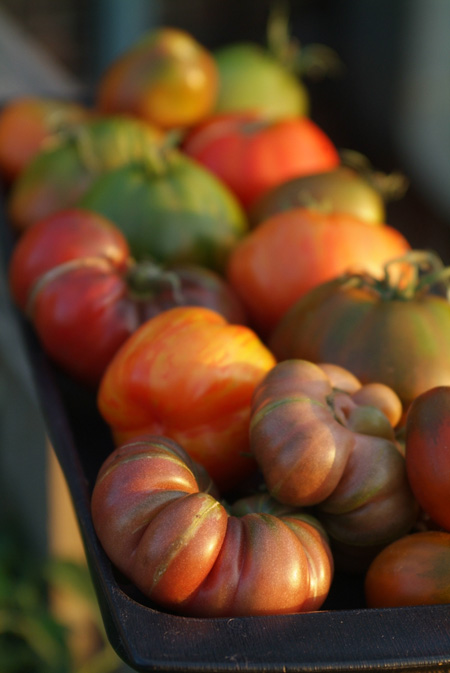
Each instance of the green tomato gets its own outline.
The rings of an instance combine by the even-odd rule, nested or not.
[[[217,50],[214,55],[219,71],[219,88],[216,109],[217,114],[239,111],[256,111],[272,119],[277,119],[308,114],[310,105],[308,92],[301,80],[266,49],[256,44],[250,42],[230,44]]]

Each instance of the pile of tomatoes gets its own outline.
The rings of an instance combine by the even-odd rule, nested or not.
[[[100,541],[114,565],[158,606],[184,615],[205,616],[260,615],[319,610],[329,593],[336,568],[365,574],[368,607],[449,601],[450,518],[449,437],[450,419],[450,305],[443,289],[449,274],[436,254],[412,249],[405,236],[386,222],[386,201],[367,165],[358,168],[346,161],[329,136],[310,118],[307,87],[266,49],[250,44],[231,45],[213,54],[181,29],[161,28],[150,33],[113,63],[100,80],[93,105],[31,97],[10,102],[0,114],[0,169],[7,187],[7,212],[16,240],[8,273],[12,297],[29,320],[54,365],[97,394],[98,411],[109,426],[116,446],[100,469],[92,494],[92,518]]]

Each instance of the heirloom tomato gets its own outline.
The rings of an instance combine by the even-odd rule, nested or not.
[[[273,331],[268,341],[270,347],[278,359],[303,358],[316,362],[331,362],[349,369],[364,383],[379,381],[391,387],[401,398],[405,411],[418,395],[435,386],[450,384],[450,304],[447,298],[439,293],[439,278],[445,279],[448,275],[439,258],[431,253],[414,250],[399,258],[391,260],[386,264],[383,277],[379,277],[366,273],[358,274],[348,273],[314,288],[293,305]],[[380,232],[380,227],[370,227],[371,231]]]
[[[378,276],[382,275],[384,264],[391,258],[404,254],[410,247],[404,236],[396,229],[387,225],[376,227],[353,216],[341,213],[324,213],[306,208],[297,208],[292,210],[275,214],[257,226],[237,245],[230,256],[227,272],[227,277],[246,306],[258,330],[266,334],[273,329],[289,308],[312,288],[351,269],[366,271]],[[323,362],[329,358],[320,358]]]
[[[310,107],[309,94],[301,79],[286,67],[267,49],[256,43],[245,42],[226,45],[216,50],[214,55],[219,75],[218,95],[214,112],[220,114],[234,112],[257,112],[269,119],[280,119],[308,115]]]
[[[350,214],[364,221],[374,224],[381,224],[385,222],[386,212],[384,200],[379,190],[374,187],[367,178],[351,168],[341,164],[332,170],[310,175],[302,175],[289,179],[271,189],[255,202],[249,212],[250,223],[255,226],[277,213],[300,207],[305,207],[315,209],[325,213],[336,212]]]
[[[116,443],[144,433],[167,435],[181,444],[192,457],[205,467],[222,490],[229,489],[255,470],[254,460],[248,454],[248,428],[251,398],[254,388],[264,375],[275,363],[273,356],[252,330],[245,326],[231,324],[218,313],[203,307],[177,307],[163,312],[145,323],[129,338],[110,363],[102,379],[98,395],[99,411],[111,428]]]
[[[75,206],[82,195],[97,177],[104,172],[144,157],[153,156],[162,140],[162,133],[138,120],[121,116],[105,118],[93,118],[72,127],[59,135],[57,141],[47,148],[43,148],[28,164],[14,183],[8,197],[7,208],[10,221],[17,231],[21,232],[39,220],[59,210]]]
[[[134,115],[162,129],[185,127],[196,123],[211,112],[216,102],[218,81],[218,74],[216,64],[212,54],[188,33],[180,29],[161,27],[148,33],[115,60],[102,75],[98,84],[97,97],[97,107],[103,113],[110,114],[125,113]]]
[[[162,152],[152,161],[135,162],[99,176],[79,202],[79,206],[100,212],[113,221],[124,233],[129,243],[133,256],[137,259],[150,257],[163,264],[184,263],[194,263],[222,272],[231,251],[248,230],[248,223],[242,208],[230,190],[215,176],[203,167],[177,150],[173,148]]]
[[[250,448],[259,466],[270,494],[282,503],[293,506],[316,506],[315,512],[333,542],[347,547],[372,548],[388,543],[409,531],[417,519],[418,508],[407,479],[404,456],[396,442],[392,422],[397,423],[401,414],[401,403],[394,392],[382,384],[365,387],[343,368],[318,365],[304,360],[286,360],[272,368],[256,387],[253,395],[250,423]]]
[[[209,490],[210,486],[204,472],[177,443],[164,436],[143,436],[118,447],[101,466],[93,490],[91,508],[94,526],[104,550],[116,567],[148,598],[159,606],[187,616],[226,617],[291,613],[319,609],[327,596],[333,575],[333,561],[325,532],[315,518],[296,510],[284,512],[274,503],[255,508],[253,501],[238,506],[237,510],[245,510],[242,515],[228,514],[225,508]]]
[[[450,533],[442,531],[421,531],[400,538],[383,549],[374,559],[368,569],[365,580],[366,603],[369,608],[398,607],[407,606],[442,604],[450,603]]]
[[[107,219],[96,213],[79,209],[58,212],[38,222],[23,234],[12,253],[9,271],[11,292],[18,306],[27,313],[47,353],[69,374],[90,385],[97,385],[106,366],[119,347],[143,322],[167,308],[179,305],[206,305],[224,315],[230,322],[245,323],[246,317],[238,298],[219,275],[202,267],[186,266],[163,268],[147,260],[138,263],[131,258],[128,244],[122,233]]]
[[[197,160],[224,181],[247,209],[268,190],[292,177],[329,170],[338,165],[339,161],[338,153],[331,139],[311,119],[304,117],[296,117],[275,121],[269,120],[256,113],[229,113],[231,114],[212,116],[190,130],[184,140],[182,147],[185,153]]]
[[[450,532],[450,385],[434,387],[419,395],[414,399],[407,414],[405,432],[405,454],[408,477],[413,491],[420,505],[436,524]]]
[[[15,98],[4,105],[0,113],[0,173],[9,182],[15,180],[25,167],[39,151],[58,141],[59,136],[75,125],[86,120],[92,113],[84,106],[75,102],[36,96]]]

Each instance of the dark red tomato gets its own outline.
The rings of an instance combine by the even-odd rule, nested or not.
[[[28,314],[46,351],[67,372],[83,382],[96,385],[101,377],[105,368],[121,344],[147,319],[168,308],[179,305],[206,306],[220,313],[233,323],[246,323],[246,315],[239,300],[221,277],[213,271],[193,266],[172,267],[170,271],[148,261],[137,263],[131,257],[127,242],[122,233],[105,217],[86,210],[75,209],[59,212],[37,223],[23,234],[13,252],[9,272],[11,292],[18,306]]]
[[[450,303],[447,298],[438,294],[434,285],[440,277],[444,278],[447,272],[436,256],[420,251],[412,251],[401,258],[399,264],[392,261],[385,266],[385,277],[378,278],[370,273],[355,274],[349,273],[313,288],[291,307],[275,327],[268,344],[278,359],[302,358],[317,362],[330,362],[347,368],[364,383],[379,381],[391,387],[401,399],[405,410],[418,395],[435,386],[450,385]],[[424,276],[416,277],[419,268],[429,271]],[[411,280],[405,286],[401,280],[409,276]],[[380,227],[369,226],[371,231],[380,231]],[[398,276],[399,269],[404,275]]]
[[[258,113],[231,113],[212,117],[190,130],[183,143],[183,149],[187,154],[201,163],[223,180],[234,193],[246,209],[271,188],[295,176],[316,173],[333,169],[339,162],[338,153],[333,143],[323,130],[307,117],[294,117],[272,122]]]
[[[367,572],[365,580],[365,590],[367,606],[371,608],[394,607],[450,603],[450,534],[442,531],[422,531],[405,536],[385,547],[372,562]]]
[[[228,514],[222,503],[212,495],[205,474],[180,445],[166,436],[140,436],[116,449],[101,466],[92,495],[92,514],[94,526],[105,551],[113,563],[156,605],[187,616],[224,617],[277,614],[318,610],[327,596],[333,575],[333,562],[326,534],[316,519],[297,510],[281,513],[275,505],[259,507],[250,502],[239,508],[246,511],[241,515]]]
[[[450,386],[439,386],[430,389],[417,397],[410,406],[406,421],[405,436],[405,452],[407,472],[411,487],[419,503],[434,522],[450,532]]]

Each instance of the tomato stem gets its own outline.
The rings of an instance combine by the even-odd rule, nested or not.
[[[349,274],[344,277],[344,281],[348,282],[360,287],[370,288],[383,299],[390,300],[394,299],[407,301],[418,297],[427,293],[440,284],[444,287],[447,298],[450,298],[450,267],[445,267],[439,256],[432,251],[412,250],[402,256],[388,261],[384,266],[384,274],[382,278],[375,278],[367,273],[357,274]]]
[[[181,305],[184,304],[184,298],[182,292],[181,282],[179,276],[174,272],[166,270],[151,260],[143,260],[132,265],[129,269],[126,275],[126,281],[129,288],[135,299],[141,301],[145,301],[153,297],[156,293],[162,289],[169,289],[171,292],[176,303]]]

